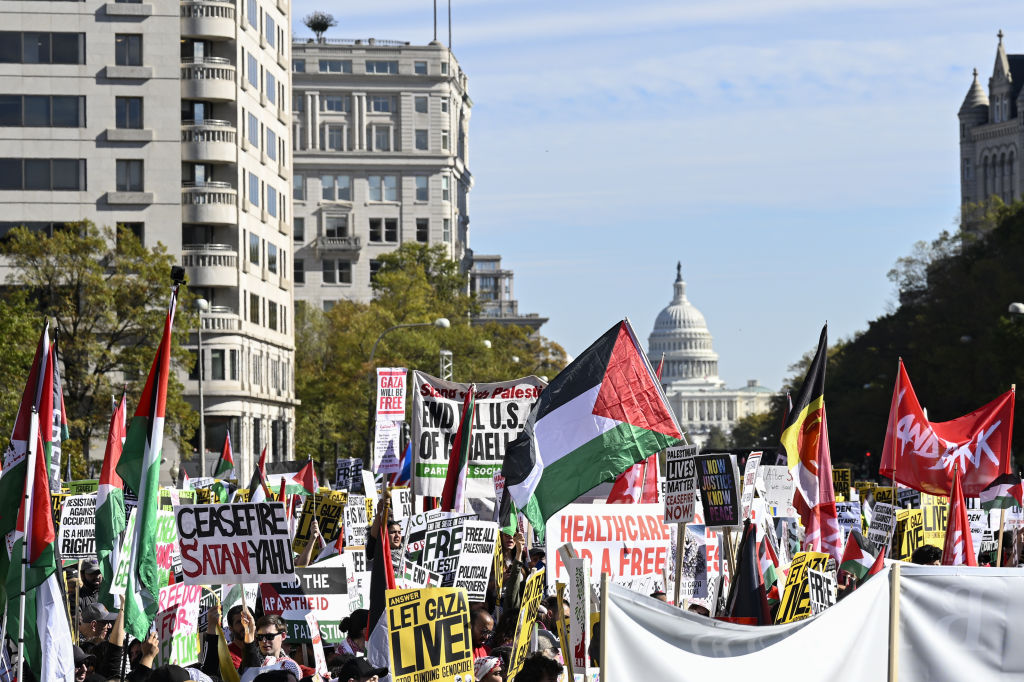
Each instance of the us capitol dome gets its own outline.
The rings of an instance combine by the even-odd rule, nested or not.
[[[728,436],[739,419],[751,415],[770,411],[771,400],[777,393],[766,387],[760,386],[757,380],[749,380],[743,388],[729,389],[718,375],[718,356],[712,348],[712,337],[703,314],[686,298],[686,284],[681,271],[681,263],[677,263],[676,277],[673,286],[673,300],[658,315],[648,340],[650,361],[656,366],[664,356],[664,365],[661,380],[670,404],[686,433],[688,442],[703,445],[713,427],[718,427]]]

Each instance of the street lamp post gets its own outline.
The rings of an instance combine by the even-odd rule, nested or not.
[[[204,369],[203,347],[202,343],[203,313],[209,310],[209,302],[203,298],[199,298],[194,302],[199,315],[197,335],[198,341],[198,393],[200,422],[199,427],[199,447],[200,477],[206,477],[205,449],[205,417],[203,387]]]

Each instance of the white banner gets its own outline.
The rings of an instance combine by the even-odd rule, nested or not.
[[[750,453],[746,461],[744,469],[742,487],[741,502],[744,518],[750,518],[751,505],[754,498],[755,484],[757,477],[758,470],[763,453],[759,451]]]
[[[765,493],[765,500],[772,515],[776,518],[797,518],[798,514],[792,503],[795,491],[795,483],[787,466],[774,466],[764,465],[758,468],[758,475],[763,481]]]

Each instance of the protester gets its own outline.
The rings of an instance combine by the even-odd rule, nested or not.
[[[503,677],[502,673],[503,669],[501,658],[488,656],[488,657],[477,658],[474,663],[474,674],[476,682],[503,682]]]
[[[534,653],[527,657],[521,670],[515,678],[514,682],[557,682],[563,671],[563,666],[555,660],[541,653]]]
[[[477,608],[470,612],[470,619],[473,653],[474,658],[480,658],[488,655],[490,648],[487,644],[494,633],[494,621],[490,614],[483,608]]]
[[[531,572],[545,568],[545,563],[546,553],[544,549],[535,547],[529,550],[530,568]]]
[[[650,594],[650,597],[667,603],[667,595],[664,591],[656,590]]]
[[[337,645],[337,653],[355,655],[366,655],[366,643],[365,639],[366,629],[369,613],[368,609],[357,609],[341,621],[340,629],[347,633],[345,641]]]
[[[261,659],[261,666],[271,665],[280,662],[284,659],[291,660],[283,650],[287,627],[281,616],[274,614],[265,614],[259,618],[256,624],[255,642]]]
[[[98,561],[95,559],[91,558],[83,561],[81,565],[80,576],[81,585],[79,589],[77,602],[79,610],[84,610],[88,605],[97,603],[98,599],[98,591],[102,581],[102,575]]]
[[[914,550],[911,556],[911,563],[922,565],[941,565],[942,549],[932,545],[923,545]]]
[[[388,674],[388,667],[373,668],[365,657],[358,657],[350,660],[341,667],[337,678],[338,682],[378,682],[378,679]]]
[[[82,609],[79,627],[79,642],[87,652],[91,652],[92,648],[106,639],[118,615],[108,611],[104,605],[97,602],[93,602]]]
[[[79,646],[73,646],[75,670],[75,682],[83,682],[90,673],[90,666],[94,666],[96,662],[96,657],[90,654],[86,654]]]
[[[502,560],[504,568],[503,591],[501,598],[502,608],[506,610],[518,610],[526,577],[529,573],[528,564],[524,555],[525,538],[522,532],[516,532],[512,537],[503,532],[499,534],[502,542]]]

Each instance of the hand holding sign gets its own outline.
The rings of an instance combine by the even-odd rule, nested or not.
[[[252,643],[255,639],[255,621],[252,614],[245,603],[243,601],[241,616],[241,623],[243,627],[243,641],[247,644]]]

